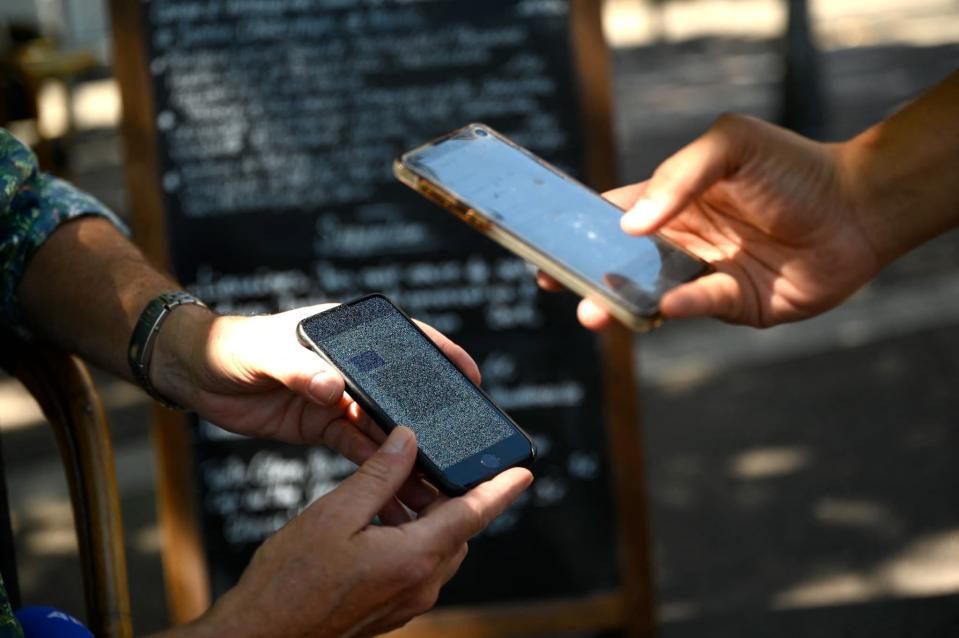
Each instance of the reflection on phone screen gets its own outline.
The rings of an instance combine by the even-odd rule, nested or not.
[[[453,194],[472,208],[494,220],[500,227],[594,283],[598,287],[619,298],[637,314],[648,316],[657,312],[659,299],[666,290],[702,274],[705,265],[658,237],[634,237],[622,232],[619,223],[622,211],[574,180],[556,171],[531,154],[476,126],[461,133],[407,155],[405,159],[414,170]]]

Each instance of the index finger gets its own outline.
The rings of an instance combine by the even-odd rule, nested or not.
[[[602,194],[603,197],[625,211],[631,209],[644,193],[649,180],[646,180],[641,182],[632,184],[607,191]]]
[[[497,517],[532,483],[533,477],[529,470],[522,468],[512,468],[485,482],[459,497],[453,498],[434,507],[408,526],[410,530],[422,535],[424,544],[444,548],[449,552],[454,551],[473,536],[483,530]]]
[[[577,308],[577,317],[581,324],[588,329],[594,331],[602,331],[614,323],[613,317],[603,306],[593,299],[587,298],[581,300]]]
[[[539,287],[549,292],[557,292],[566,289],[563,285],[550,275],[542,270],[538,270],[536,277],[537,283]]]

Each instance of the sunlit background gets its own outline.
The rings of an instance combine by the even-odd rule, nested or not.
[[[765,635],[784,627],[801,636],[876,635],[902,627],[891,635],[959,635],[959,285],[959,239],[954,231],[899,261],[841,308],[813,321],[760,332],[703,321],[670,325],[637,341],[655,557],[658,609],[664,635]],[[621,182],[637,181],[727,110],[778,121],[784,113],[782,75],[788,3],[782,0],[605,0],[603,23],[613,56],[616,126]],[[110,67],[110,34],[107,7],[91,0],[4,0],[0,9],[0,51],[5,75],[14,64],[33,71],[37,80],[37,113],[30,113],[16,83],[0,78],[9,126],[22,139],[43,149],[44,160],[123,214],[128,214],[117,125],[122,113]],[[819,53],[812,133],[827,140],[845,139],[886,115],[959,66],[959,3],[955,0],[811,0],[811,39]],[[22,585],[27,602],[56,604],[80,615],[82,606],[69,506],[52,439],[36,407],[15,381],[0,376],[0,416]],[[113,425],[128,544],[135,623],[140,633],[160,628],[166,623],[154,512],[153,459],[147,434],[147,403],[137,389],[97,375]]]

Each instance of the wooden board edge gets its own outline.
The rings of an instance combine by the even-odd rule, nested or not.
[[[463,608],[455,607],[438,609],[412,621],[406,626],[388,634],[389,638],[423,638],[429,636],[441,636],[445,638],[501,638],[505,636],[551,636],[575,634],[584,632],[613,630],[622,627],[626,613],[623,596],[619,592],[598,593],[582,598],[527,602],[513,604]]]
[[[600,337],[603,364],[609,458],[612,467],[617,515],[622,594],[628,612],[624,618],[624,635],[634,638],[652,636],[655,630],[655,598],[649,529],[644,457],[638,393],[633,355],[634,334],[617,323]],[[586,183],[601,192],[617,185],[616,157],[611,63],[602,25],[602,3],[595,0],[571,0],[572,42],[586,143]]]
[[[127,188],[130,198],[132,228],[135,240],[151,262],[166,270],[170,269],[168,235],[158,168],[158,153],[154,125],[153,90],[143,32],[142,3],[128,0],[110,0],[109,5],[112,26],[114,72],[119,86],[123,106],[122,131]],[[158,463],[157,489],[159,522],[162,539],[162,560],[171,622],[178,624],[193,620],[209,607],[211,598],[207,565],[195,503],[188,417],[157,407],[153,412],[153,437]]]

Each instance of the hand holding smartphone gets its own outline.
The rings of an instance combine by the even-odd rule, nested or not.
[[[530,464],[535,457],[535,448],[531,438],[478,387],[470,381],[412,321],[383,295],[373,294],[335,307],[304,320],[298,326],[299,339],[341,372],[350,395],[387,434],[398,425],[408,426],[415,432],[419,446],[418,461],[427,478],[447,495],[458,495],[511,467]]]
[[[483,124],[471,124],[404,154],[394,162],[394,173],[402,182],[447,209],[490,238],[536,266],[579,295],[598,299],[612,315],[635,330],[646,330],[660,323],[659,301],[666,291],[711,271],[710,265],[660,236],[634,237],[623,232],[618,225],[623,211],[582,184]]]

